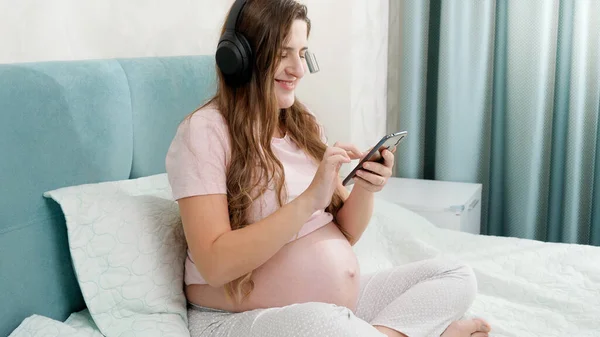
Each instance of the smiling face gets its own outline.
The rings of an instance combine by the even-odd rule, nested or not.
[[[285,109],[291,107],[295,100],[295,88],[303,77],[306,71],[305,54],[307,49],[308,31],[307,22],[300,20],[295,20],[292,25],[286,42],[281,52],[281,60],[275,74],[275,93],[277,100],[280,109]]]

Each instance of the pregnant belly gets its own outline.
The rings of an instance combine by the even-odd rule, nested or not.
[[[206,285],[191,285],[186,288],[187,297],[190,302],[204,306],[237,312],[250,310],[258,308],[279,307],[295,303],[314,302],[325,302],[347,307],[354,311],[359,289],[360,272],[357,259],[350,245],[335,224],[331,222],[325,226],[299,239],[287,244],[274,256],[259,268],[254,271],[253,276],[255,287],[249,298],[240,305],[235,305],[226,300],[223,288],[216,288]]]

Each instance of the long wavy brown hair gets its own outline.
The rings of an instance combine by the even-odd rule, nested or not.
[[[226,174],[227,197],[231,229],[236,230],[252,224],[248,221],[250,205],[271,187],[277,192],[279,208],[283,205],[286,199],[285,176],[282,164],[275,155],[270,146],[273,135],[277,128],[284,132],[318,164],[322,159],[327,146],[321,140],[319,123],[303,104],[296,99],[293,105],[286,109],[280,109],[275,94],[275,73],[280,62],[280,56],[293,22],[298,19],[306,22],[310,34],[311,23],[307,15],[307,7],[292,0],[248,0],[238,21],[237,30],[247,38],[254,52],[253,69],[250,81],[241,87],[234,88],[227,85],[221,72],[217,70],[218,87],[215,96],[204,105],[213,104],[223,116],[229,129],[231,152]],[[254,287],[251,272],[228,283],[224,286],[227,297],[239,303],[248,298]],[[337,213],[344,203],[341,195],[336,190],[326,211],[332,214],[336,223]],[[351,241],[351,236],[338,225],[342,233]],[[226,28],[223,24],[221,35]]]

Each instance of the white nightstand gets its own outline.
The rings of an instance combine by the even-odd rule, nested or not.
[[[382,191],[378,192],[375,196],[391,202],[396,203],[421,215],[438,227],[476,234],[480,234],[482,184],[452,182],[399,178],[390,178]]]

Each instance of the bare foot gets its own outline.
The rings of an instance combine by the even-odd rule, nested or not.
[[[390,337],[407,337],[405,334],[401,333],[389,328],[382,326],[375,326],[376,329],[384,334],[385,336]]]
[[[487,337],[488,333],[491,329],[489,324],[483,319],[476,318],[474,319],[456,321],[450,324],[441,336],[442,337]]]

